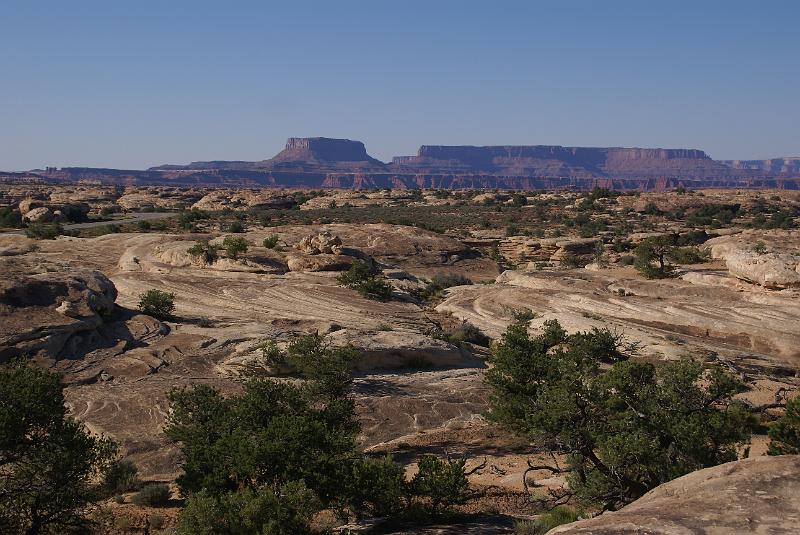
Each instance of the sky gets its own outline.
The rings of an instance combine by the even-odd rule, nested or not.
[[[703,149],[715,159],[755,159],[800,155],[800,2],[771,0],[616,1],[388,0],[354,1],[162,1],[4,0],[0,3],[0,170],[23,170],[53,166],[91,166],[135,169],[200,160],[262,160],[281,150],[288,136],[322,136],[363,140],[370,155],[388,162],[395,155],[415,154],[421,144],[619,146]]]

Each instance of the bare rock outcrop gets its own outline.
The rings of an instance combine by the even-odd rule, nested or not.
[[[711,239],[704,245],[710,250],[712,258],[724,260],[730,274],[735,277],[771,289],[780,289],[792,287],[800,287],[800,240],[796,234],[789,231],[755,231],[750,230],[740,233]]]
[[[759,533],[782,534],[796,533],[800,515],[800,456],[790,455],[771,457],[754,457],[693,472],[657,487],[638,500],[618,511],[558,527],[547,533],[553,535],[621,535],[625,534],[682,535],[733,533]]]
[[[45,273],[30,275],[12,272],[0,282],[0,358],[24,354],[54,359],[60,358],[70,339],[76,336],[91,337],[103,323],[103,318],[113,311],[117,292],[113,283],[99,271],[77,269],[67,272]]]
[[[307,254],[313,255],[326,254],[332,254],[337,255],[342,254],[342,241],[338,236],[332,235],[330,231],[324,230],[315,235],[309,235],[302,239],[296,246],[297,249]]]
[[[54,215],[50,208],[42,206],[43,207],[33,208],[24,214],[23,219],[30,222],[48,222],[53,221]]]

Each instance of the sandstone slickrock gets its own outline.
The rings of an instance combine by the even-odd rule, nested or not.
[[[796,234],[789,231],[775,230],[766,232],[746,230],[740,233],[714,238],[706,242],[703,246],[709,249],[713,258],[724,260],[730,274],[738,278],[772,289],[780,289],[800,286],[800,240]]]
[[[772,457],[755,457],[697,471],[661,485],[619,511],[606,513],[597,517],[561,526],[549,531],[547,535],[624,535],[628,534],[677,535],[713,535],[727,533],[743,533],[786,534],[797,533],[800,522],[800,456],[789,455]]]

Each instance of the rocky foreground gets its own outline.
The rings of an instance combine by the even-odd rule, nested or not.
[[[160,433],[168,408],[167,391],[203,381],[230,393],[240,388],[242,373],[260,357],[259,345],[271,339],[283,343],[296,334],[318,332],[333,344],[351,343],[361,350],[356,380],[363,448],[411,462],[422,452],[467,451],[476,464],[485,457],[488,468],[471,475],[472,484],[487,491],[473,509],[519,514],[533,511],[521,487],[529,452],[525,446],[485,421],[488,392],[483,380],[487,350],[477,345],[450,343],[439,333],[467,321],[494,339],[501,335],[517,310],[528,308],[536,314],[529,327],[536,331],[548,319],[558,319],[569,332],[609,326],[637,346],[637,357],[657,361],[692,356],[721,364],[749,383],[744,397],[755,406],[773,401],[776,391],[800,389],[800,287],[799,236],[794,230],[725,232],[704,245],[711,255],[707,263],[680,267],[677,278],[646,281],[630,267],[594,265],[572,270],[534,262],[511,271],[457,239],[412,227],[383,224],[336,224],[261,227],[240,235],[252,244],[245,254],[208,263],[186,251],[206,238],[221,244],[224,234],[114,233],[91,239],[68,237],[36,242],[15,234],[0,237],[0,359],[22,354],[64,372],[71,411],[94,431],[114,437],[147,479],[170,481],[177,475],[177,452]],[[655,490],[621,512],[562,528],[564,533],[663,533],[745,531],[749,521],[779,532],[796,522],[797,508],[769,497],[797,492],[797,458],[756,458],[688,475]],[[394,290],[391,301],[372,301],[336,284],[335,276],[358,259],[378,262]],[[136,311],[140,293],[153,288],[175,293],[175,321],[161,322]],[[460,274],[480,283],[449,288],[434,309],[417,299],[426,279],[439,272]],[[587,244],[575,238],[541,242],[526,253],[556,259]],[[275,249],[259,245],[270,236],[278,236]],[[752,455],[763,453],[763,440],[754,440]],[[763,243],[766,252],[752,252],[755,242]],[[550,477],[545,471],[530,476],[539,480]],[[564,481],[555,477],[545,484],[559,486]],[[737,508],[753,512],[731,514]]]

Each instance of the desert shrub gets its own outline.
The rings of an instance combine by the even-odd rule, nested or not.
[[[395,509],[401,470],[386,459],[380,463],[367,460],[355,447],[359,428],[352,396],[352,378],[349,372],[352,350],[347,348],[327,348],[318,335],[293,339],[286,351],[286,360],[294,365],[306,380],[298,382],[277,382],[270,378],[251,378],[245,383],[243,394],[226,397],[208,385],[200,385],[172,391],[169,395],[171,409],[165,432],[170,439],[180,444],[183,474],[176,480],[184,496],[188,496],[186,506],[180,517],[180,533],[310,533],[310,517],[323,509],[346,510],[355,515]]]
[[[65,533],[80,527],[86,527],[87,521],[84,516],[89,506],[104,495],[102,483],[106,472],[116,456],[116,446],[109,440],[92,434],[66,413],[61,376],[19,360],[0,365],[0,533]]]
[[[366,457],[353,464],[351,482],[352,487],[349,491],[350,499],[355,508],[370,516],[391,516],[400,514],[404,510],[406,494],[406,482],[404,476],[404,468],[392,460],[390,455],[382,458],[374,459]]]
[[[509,309],[509,314],[514,321],[515,322],[521,322],[528,323],[534,319],[540,316],[528,307],[521,307],[519,308],[513,308]]]
[[[159,507],[166,505],[169,501],[170,497],[169,487],[165,484],[161,483],[152,483],[146,485],[138,492],[133,496],[132,500],[134,504],[142,506]]]
[[[242,233],[246,230],[243,222],[237,219],[232,222],[227,228],[227,232],[234,233]]]
[[[183,509],[180,513],[177,533],[184,535],[310,535],[314,533],[309,525],[313,515],[319,510],[319,499],[301,482],[285,484],[275,491],[267,487],[256,489],[246,488],[240,491],[216,495],[206,490],[202,490],[189,496]]]
[[[165,520],[163,515],[157,513],[149,516],[148,520],[150,527],[154,529],[159,530],[164,526]]]
[[[707,262],[709,258],[709,254],[695,247],[689,246],[691,247],[675,247],[669,250],[668,255],[667,255],[669,259],[679,264],[695,264]]]
[[[535,520],[529,521],[520,521],[514,524],[515,532],[519,535],[544,535],[550,530],[558,526],[576,521],[582,518],[582,513],[574,508],[564,505],[560,505],[555,507],[551,510],[538,516]]]
[[[137,222],[137,229],[140,231],[144,232],[148,231],[152,229],[152,226],[150,222],[145,220],[141,220]]]
[[[458,273],[435,273],[431,279],[431,280],[419,294],[419,298],[428,299],[439,294],[445,289],[456,286],[471,285],[474,283],[468,278]]]
[[[46,239],[49,240],[54,239],[60,235],[64,234],[64,229],[59,223],[45,223],[35,222],[29,224],[25,231],[26,236],[31,239],[42,240]]]
[[[2,207],[0,210],[0,228],[18,228],[22,226],[22,218],[20,212],[12,209],[8,207]]]
[[[141,312],[160,320],[166,320],[170,319],[175,308],[174,302],[175,294],[155,289],[151,289],[140,295],[139,305],[138,306]]]
[[[645,278],[650,279],[667,278],[673,275],[674,267],[667,262],[667,258],[674,249],[672,236],[657,236],[644,239],[635,249],[635,257],[634,266]]]
[[[457,345],[466,342],[475,344],[484,347],[488,347],[490,340],[478,327],[468,322],[464,321],[462,324],[455,328],[444,333],[443,338],[449,342]]]
[[[418,464],[418,471],[409,483],[412,495],[422,500],[429,514],[436,515],[448,510],[454,506],[465,503],[468,497],[469,484],[464,471],[466,459],[454,460],[449,459],[445,460],[429,454],[422,456]]]
[[[800,398],[796,398],[787,402],[784,415],[771,425],[768,432],[770,439],[768,450],[768,455],[800,454]]]
[[[263,240],[263,246],[268,249],[272,249],[275,248],[278,243],[279,239],[279,235],[271,235]]]
[[[588,260],[576,255],[572,254],[566,254],[561,257],[559,262],[561,266],[569,269],[580,268],[584,267],[588,264]]]
[[[218,258],[218,246],[212,245],[207,241],[203,241],[196,243],[187,250],[187,253],[191,255],[192,257],[200,259],[207,264],[213,264]]]
[[[127,460],[119,460],[111,465],[105,476],[103,484],[104,490],[109,494],[118,494],[132,491],[139,487],[141,483],[138,477],[138,469],[135,464]]]
[[[629,266],[634,265],[635,261],[635,257],[631,255],[622,255],[619,260],[620,264],[627,266]]]
[[[337,278],[337,282],[341,285],[355,290],[365,297],[372,299],[381,300],[387,299],[391,296],[392,286],[382,278],[379,278],[380,271],[375,265],[360,260],[356,260],[347,271],[341,274]]]
[[[553,453],[566,456],[569,488],[582,501],[599,504],[605,509],[616,509],[636,499],[658,485],[692,471],[735,460],[738,448],[749,440],[754,420],[748,409],[732,397],[743,390],[742,383],[715,367],[706,370],[700,363],[688,360],[666,363],[658,367],[646,362],[627,360],[621,352],[621,340],[612,333],[601,330],[568,335],[555,320],[549,321],[540,336],[529,336],[527,323],[512,324],[492,351],[492,367],[487,373],[487,381],[494,391],[491,401],[491,418],[530,440],[535,440]],[[611,340],[617,340],[617,347],[611,348]]]
[[[193,230],[196,226],[196,222],[210,218],[210,213],[201,210],[193,209],[189,211],[183,211],[178,215],[177,222],[178,227],[185,230]]]
[[[239,255],[247,252],[249,245],[246,239],[241,237],[226,236],[223,241],[222,247],[225,251],[227,257],[233,259],[237,259]]]

